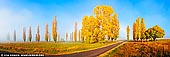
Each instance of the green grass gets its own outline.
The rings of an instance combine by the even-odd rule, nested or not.
[[[75,52],[80,51],[87,50],[100,47],[104,46],[118,42],[119,41],[114,41],[114,42],[98,43],[90,44],[78,42],[56,42],[58,43],[50,42],[33,42],[17,43],[0,43],[0,50],[11,52],[24,53],[36,53],[51,54],[62,54]]]

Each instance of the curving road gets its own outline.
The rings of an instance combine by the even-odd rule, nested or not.
[[[101,48],[87,51],[83,52],[75,53],[71,54],[57,55],[45,55],[45,57],[95,57],[99,56],[99,55],[104,53],[104,52],[108,51],[113,48],[114,48],[119,45],[123,43],[124,42],[126,41],[124,41],[111,45]]]
[[[46,55],[44,56],[46,57],[96,57],[100,55],[101,54],[105,53],[105,52],[110,50],[110,49],[114,48],[119,45],[123,43],[124,42],[126,41],[124,41],[114,44],[104,47],[92,50],[82,52],[69,54],[57,55]],[[22,55],[18,53],[8,52],[4,51],[0,51],[1,56],[0,57],[6,57],[1,55],[3,54],[17,54]],[[43,56],[41,56],[41,57],[45,57]],[[39,55],[38,57],[40,57]]]

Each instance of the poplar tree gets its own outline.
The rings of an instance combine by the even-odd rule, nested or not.
[[[142,18],[141,25],[141,40],[144,39],[146,39],[146,37],[144,33],[145,33],[146,29],[145,22],[144,23],[144,18]]]
[[[28,36],[28,39],[31,43],[32,38],[31,27],[30,25]]]
[[[137,41],[140,39],[141,35],[141,28],[140,17],[138,17],[137,20]]]
[[[49,38],[48,26],[48,23],[46,23],[46,27],[45,38],[46,42],[50,41],[48,40]]]
[[[74,39],[74,42],[78,41],[77,40],[77,22],[75,22],[74,25],[74,37],[73,35]]]
[[[36,41],[39,42],[40,40],[39,28],[39,26],[38,24],[36,36]]]
[[[14,30],[14,41],[16,41],[16,30]]]
[[[88,16],[84,16],[83,20],[82,18],[82,23],[81,34],[82,42],[85,42],[83,41],[87,38],[87,34],[88,32],[87,30],[88,26],[87,28],[88,24],[87,26],[88,22],[87,24],[88,18]]]
[[[51,35],[48,31],[48,33],[49,43],[51,40]]]
[[[73,37],[74,39],[74,32],[70,33],[72,34],[72,38],[71,36],[72,41],[74,41]]]
[[[23,40],[25,43],[26,39],[26,29],[27,28],[23,27]]]
[[[52,23],[52,34],[54,42],[58,41],[57,40],[57,25],[56,16],[54,16],[54,19]]]
[[[136,22],[137,24],[136,20],[133,25],[133,40],[136,41],[137,37],[137,26]]]
[[[130,27],[128,25],[126,29],[127,33],[127,40],[129,40],[129,38],[130,34],[129,36],[130,31]]]
[[[114,14],[111,20],[112,20],[111,23],[110,27],[111,25],[111,37],[113,41],[113,39],[116,40],[119,36],[119,30],[120,30],[118,18],[118,14]]]
[[[140,21],[140,17],[138,17],[134,23],[133,26],[133,39],[138,41],[140,39],[141,35],[141,26]]]
[[[66,41],[68,41],[68,33],[66,31]]]

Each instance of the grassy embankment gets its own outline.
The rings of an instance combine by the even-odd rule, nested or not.
[[[168,56],[169,57],[170,55],[170,39],[163,39],[161,40],[154,41],[142,42],[128,42],[124,44],[118,48],[115,49],[110,52],[106,55],[103,57],[167,57]]]

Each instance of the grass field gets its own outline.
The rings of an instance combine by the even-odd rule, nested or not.
[[[163,39],[161,40],[154,41],[144,42],[128,42],[124,44],[118,48],[114,50],[113,50],[104,57],[169,57],[170,55],[170,40],[168,39]]]
[[[78,42],[56,42],[58,43],[50,42],[27,42],[23,43],[25,42],[21,43],[0,43],[0,50],[5,51],[11,52],[22,53],[35,53],[50,54],[62,54],[75,52],[80,51],[87,50],[100,47],[104,46],[118,42],[119,41],[110,41],[112,42],[101,43],[89,44]]]

